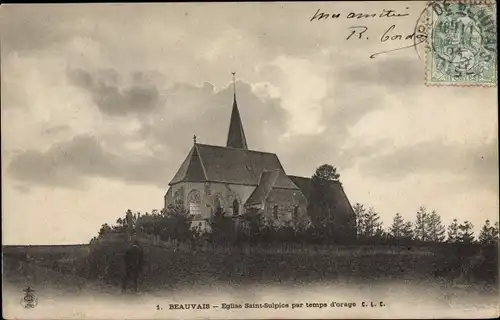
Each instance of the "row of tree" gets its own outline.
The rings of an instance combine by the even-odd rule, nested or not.
[[[195,230],[191,227],[192,223],[192,218],[189,214],[189,212],[181,207],[176,207],[172,206],[167,209],[159,211],[155,209],[150,213],[141,214],[140,212],[134,213],[129,209],[123,218],[118,218],[115,224],[110,226],[108,223],[102,225],[99,231],[99,235],[112,233],[133,232],[140,232],[150,234],[159,235],[161,239],[165,240],[172,239],[177,239],[181,241],[185,241],[192,238],[195,234]]]
[[[452,223],[447,227],[444,225],[440,216],[435,210],[430,212],[424,207],[420,207],[416,214],[415,221],[406,221],[398,212],[393,218],[392,223],[387,230],[384,230],[382,222],[378,213],[372,208],[367,209],[364,205],[357,203],[353,208],[355,213],[357,234],[358,239],[385,239],[392,240],[396,242],[407,242],[411,241],[441,243],[445,242],[450,243],[472,243],[477,242],[483,244],[488,244],[497,242],[499,233],[499,222],[492,225],[490,221],[486,220],[480,231],[479,235],[476,240],[473,230],[474,226],[470,221],[466,221],[459,223],[457,219],[453,219]]]
[[[99,231],[99,235],[115,232],[123,232],[130,230],[159,235],[162,240],[176,239],[182,241],[197,239],[202,239],[217,243],[254,242],[262,243],[275,242],[293,242],[332,243],[353,242],[353,239],[339,239],[325,231],[325,226],[318,227],[313,224],[297,226],[291,223],[281,225],[277,227],[264,222],[263,212],[251,208],[236,220],[221,210],[216,211],[208,222],[209,226],[208,233],[196,227],[188,211],[180,207],[171,207],[163,211],[154,210],[148,214],[132,213],[129,209],[124,218],[119,218],[113,226],[104,223]],[[469,243],[492,244],[498,243],[499,233],[498,222],[492,225],[490,221],[486,220],[477,238],[472,230],[474,226],[468,220],[458,224],[457,218],[446,228],[436,211],[427,212],[426,208],[422,207],[417,211],[414,223],[407,221],[398,213],[394,216],[391,226],[385,230],[378,214],[373,208],[367,208],[361,204],[355,204],[354,209],[356,216],[356,238],[354,242],[369,243],[400,243],[404,244],[413,243]]]
[[[340,176],[335,167],[326,164],[317,168],[311,180],[311,190],[308,200],[308,211],[309,221],[294,221],[276,225],[267,223],[263,212],[251,207],[235,220],[220,209],[215,212],[208,222],[210,227],[208,233],[193,227],[192,218],[184,208],[172,206],[162,211],[154,210],[143,215],[139,213],[134,214],[128,209],[125,218],[119,218],[115,226],[103,225],[99,233],[119,232],[129,229],[159,235],[161,239],[176,239],[182,241],[203,238],[210,241],[222,243],[255,242],[263,243],[274,242],[350,243],[471,243],[478,242],[484,244],[497,243],[499,232],[498,221],[493,227],[488,219],[482,228],[477,241],[474,236],[473,225],[468,221],[459,224],[456,218],[446,229],[439,214],[435,211],[428,212],[423,206],[417,212],[414,222],[404,220],[400,213],[396,214],[390,227],[385,231],[377,210],[358,203],[353,207],[354,217],[344,213],[339,214],[334,189],[339,182]]]

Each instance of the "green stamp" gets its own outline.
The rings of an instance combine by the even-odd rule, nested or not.
[[[426,79],[428,85],[493,86],[497,84],[497,46],[496,9],[494,4],[481,1],[467,1],[463,2],[451,1],[435,1],[430,4],[428,13],[429,23],[427,67]]]

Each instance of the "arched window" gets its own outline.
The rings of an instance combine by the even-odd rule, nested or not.
[[[298,219],[299,213],[299,207],[297,206],[295,206],[293,211],[293,215],[292,219],[295,221],[299,220]]]
[[[180,187],[176,192],[175,190],[174,197],[174,201],[173,201],[175,206],[180,207],[184,207],[184,187]]]
[[[190,214],[191,214],[196,218],[201,218],[201,195],[199,191],[197,190],[191,190],[188,196],[189,210]]]
[[[274,219],[276,219],[277,221],[278,217],[279,207],[276,203],[273,207],[273,215]]]
[[[234,199],[232,207],[233,211],[233,215],[235,216],[239,215],[239,204],[237,199]]]
[[[213,213],[217,212],[222,213],[224,212],[225,214],[227,208],[225,205],[224,199],[220,193],[217,193],[214,197],[213,211],[211,212]]]

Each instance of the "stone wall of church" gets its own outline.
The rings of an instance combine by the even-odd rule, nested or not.
[[[300,191],[294,190],[273,189],[269,195],[267,200],[264,205],[264,221],[269,225],[276,227],[289,225],[295,227],[307,224],[309,219],[307,213],[307,201],[304,195]]]
[[[254,190],[256,186],[236,185],[232,184],[216,183],[210,183],[209,187],[205,187],[210,194],[206,193],[206,196],[212,204],[212,209],[214,212],[219,204],[228,215],[241,214],[245,211],[243,206]],[[233,204],[235,206],[237,201],[238,206],[233,208]]]
[[[235,213],[243,214],[244,210],[243,205],[256,187],[252,186],[238,185],[212,182],[208,183],[183,182],[174,185],[170,187],[165,196],[165,207],[171,204],[179,204],[190,211],[194,216],[193,224],[199,226],[203,229],[207,229],[207,225],[204,220],[209,219],[216,210],[218,206],[222,207],[229,216]],[[237,201],[238,205],[233,208]]]
[[[213,214],[220,205],[229,217],[235,213],[242,214],[245,210],[243,205],[253,192],[255,187],[251,186],[217,183],[207,183],[183,182],[170,187],[165,196],[165,208],[170,204],[178,204],[189,210],[194,215],[193,226],[198,227],[203,230],[208,230],[209,226],[206,220],[211,218]],[[291,225],[295,227],[299,225],[304,225],[308,223],[307,208],[307,200],[300,191],[294,190],[273,189],[269,195],[268,201],[261,206],[263,210],[265,223],[277,227],[287,225]],[[238,204],[235,211],[233,207],[235,199]]]
[[[167,208],[169,204],[171,204],[173,203],[172,198],[173,197],[172,192],[172,187],[169,187],[164,197],[164,208]]]

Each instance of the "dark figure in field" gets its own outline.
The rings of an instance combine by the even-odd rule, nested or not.
[[[128,283],[132,282],[134,291],[137,291],[138,287],[138,281],[139,273],[141,272],[143,263],[143,250],[139,245],[138,241],[134,241],[133,245],[126,251],[124,256],[125,264],[125,275],[123,279],[122,289],[125,291]]]

